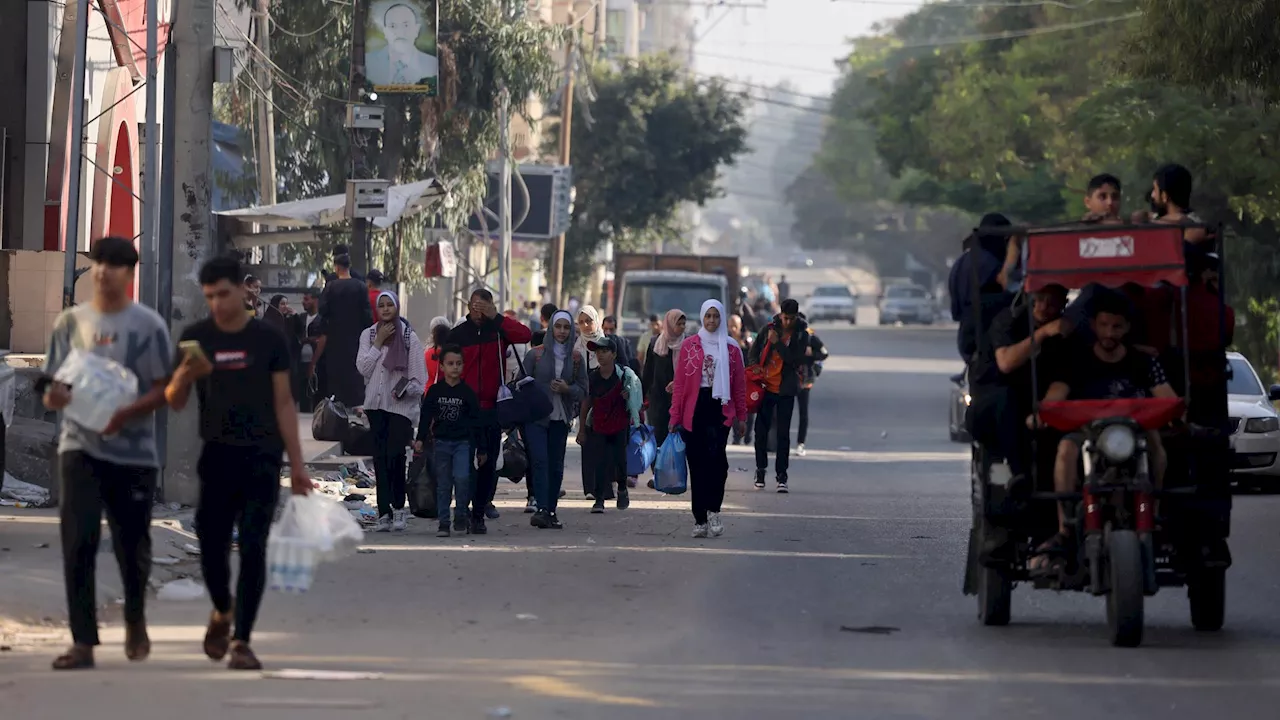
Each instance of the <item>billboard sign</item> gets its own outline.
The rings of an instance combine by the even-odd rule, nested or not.
[[[437,45],[438,33],[438,0],[375,0],[368,5],[365,29],[365,77],[373,86],[374,92],[392,94],[415,94],[433,96],[438,94],[439,70]]]

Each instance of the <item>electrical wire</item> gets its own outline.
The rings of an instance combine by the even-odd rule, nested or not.
[[[1073,3],[1066,0],[1025,0],[1020,2],[1016,0],[977,0],[973,2],[933,2],[923,3],[919,0],[829,0],[833,2],[848,4],[923,8],[966,9],[991,9],[1014,8],[1056,7],[1072,10],[1080,9],[1098,2],[1117,4],[1124,0],[1077,0]]]
[[[292,37],[303,39],[312,37],[322,32],[335,22],[338,17],[335,15],[330,15],[329,19],[318,28],[312,31],[303,33],[295,32],[290,30],[279,23],[272,17],[268,13],[268,20],[273,27],[283,33]]]

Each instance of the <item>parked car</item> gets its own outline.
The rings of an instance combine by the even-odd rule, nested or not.
[[[828,320],[847,321],[851,324],[856,324],[859,296],[846,285],[834,284],[824,284],[816,287],[812,296],[808,299],[806,313],[808,320],[812,322]]]
[[[813,267],[814,263],[813,259],[804,253],[795,253],[790,256],[788,263],[789,267],[793,269],[803,269]]]
[[[973,440],[967,430],[965,419],[971,400],[967,383],[967,371],[951,376],[951,389],[949,399],[949,430],[951,442],[969,443]]]
[[[1232,352],[1227,354],[1231,374],[1228,384],[1228,409],[1232,431],[1231,442],[1234,451],[1233,474],[1238,482],[1258,485],[1276,483],[1280,478],[1280,465],[1276,462],[1280,454],[1280,418],[1273,404],[1280,399],[1280,385],[1273,385],[1265,391],[1254,369],[1243,355]]]
[[[885,288],[879,303],[880,316],[879,325],[899,323],[905,324],[914,323],[929,325],[933,324],[936,314],[936,307],[933,299],[926,289],[918,285],[894,284]]]

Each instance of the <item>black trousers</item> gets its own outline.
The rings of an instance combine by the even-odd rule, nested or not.
[[[143,622],[145,618],[145,595],[152,562],[150,527],[157,469],[122,465],[98,459],[78,450],[59,454],[60,506],[59,510],[65,586],[71,632],[75,644],[91,646],[99,644],[96,610],[96,567],[104,510],[109,527],[114,551],[120,570],[125,597],[124,616],[127,623]]]
[[[973,438],[1006,459],[1014,476],[1028,474],[1031,470],[1031,432],[1025,425],[1031,409],[1027,403],[1018,401],[1008,387],[994,386],[975,389],[970,407],[966,415],[966,426]]]
[[[200,483],[200,498],[196,518],[203,574],[214,608],[221,613],[227,613],[234,605],[235,621],[234,638],[248,644],[266,586],[266,556],[268,535],[280,494],[281,450],[255,446],[234,446],[206,442],[197,466]],[[239,530],[239,572],[234,604],[230,588],[230,556],[233,527]]]
[[[473,521],[483,518],[487,508],[493,501],[496,495],[498,481],[496,460],[501,449],[502,432],[498,426],[491,425],[480,431],[480,440],[473,452],[485,455],[485,461],[475,472],[475,481],[471,512]]]
[[[590,469],[594,482],[591,491],[597,503],[614,497],[613,486],[617,485],[619,494],[626,491],[627,474],[626,469],[626,450],[630,431],[624,430],[616,433],[608,434],[589,432],[585,441],[593,447],[591,453],[593,460]]]
[[[777,425],[775,470],[779,481],[785,481],[789,470],[790,430],[795,404],[795,397],[769,393],[765,393],[756,417],[755,432],[756,471],[766,471],[768,467],[768,435],[776,414]]]
[[[696,406],[692,430],[681,429],[681,434],[686,446],[692,509],[696,524],[706,524],[709,512],[720,512],[724,496],[728,473],[728,464],[726,448],[731,428],[724,425],[724,416],[721,403],[713,397],[711,388],[701,388]]]
[[[413,439],[413,428],[409,418],[395,413],[379,410],[367,410],[366,414],[370,421],[370,430],[374,439],[374,454],[372,459],[374,467],[379,516],[389,515],[393,509],[404,509],[406,502],[407,480],[407,447]]]
[[[805,388],[800,390],[797,398],[799,413],[799,420],[797,438],[797,443],[802,445],[806,443],[807,432],[809,424],[809,411],[811,388]]]

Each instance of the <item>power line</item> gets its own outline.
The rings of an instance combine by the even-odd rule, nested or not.
[[[1064,0],[1026,0],[1021,2],[1014,0],[978,0],[974,2],[941,2],[923,3],[918,0],[831,0],[829,1],[849,4],[912,7],[919,9],[929,8],[958,9],[988,9],[1011,8],[1057,7],[1074,10],[1099,2],[1116,4],[1124,0],[1078,0],[1071,2]]]

